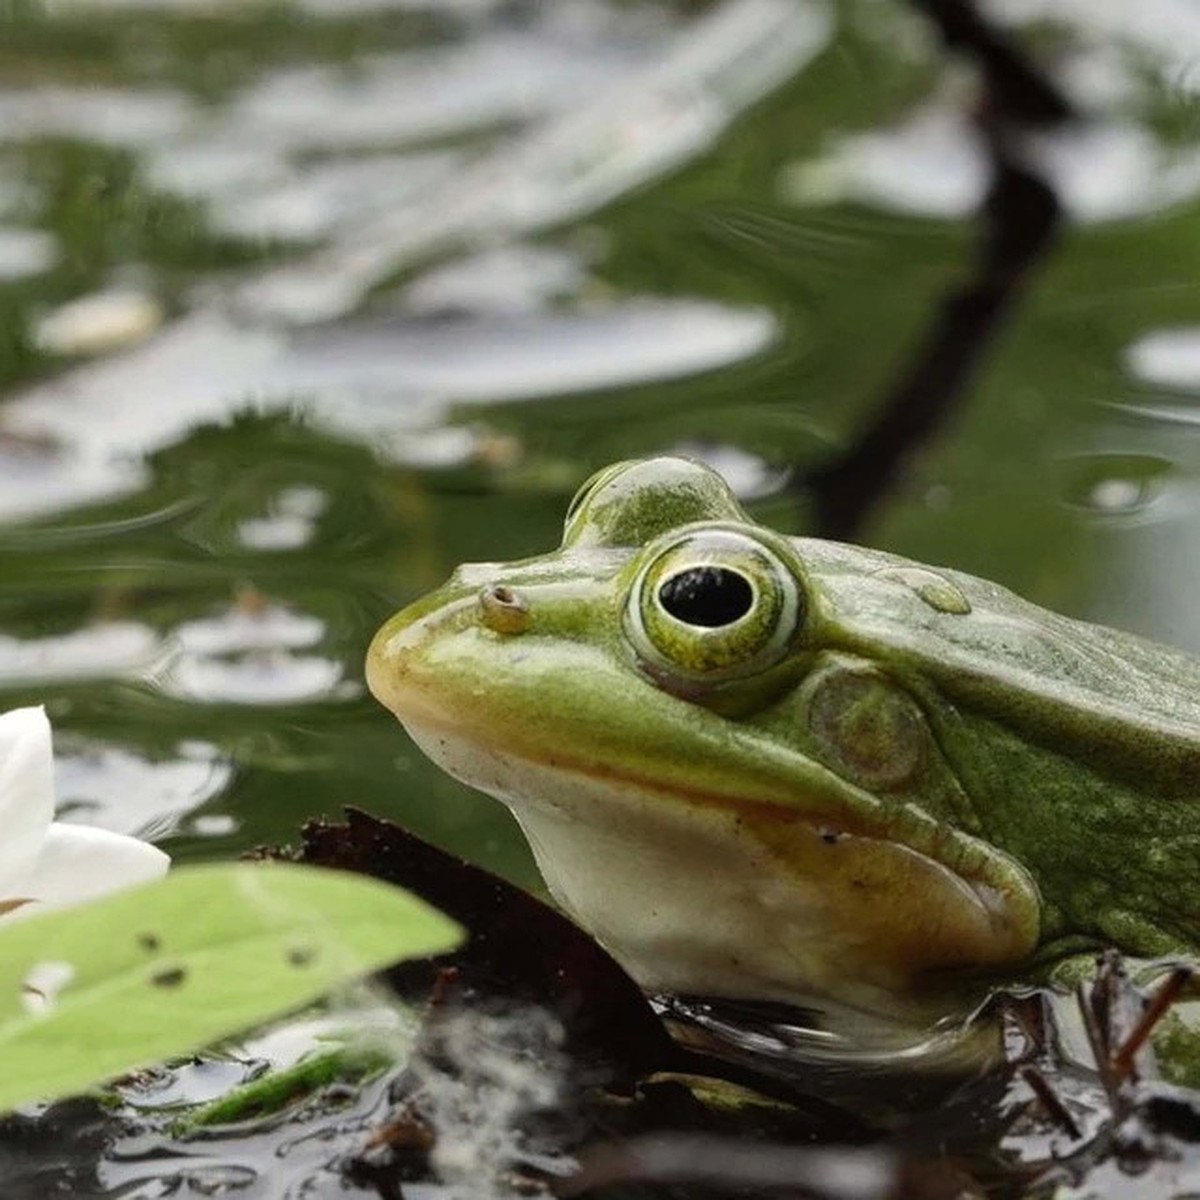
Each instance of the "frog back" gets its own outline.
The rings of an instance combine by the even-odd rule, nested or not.
[[[1160,788],[1200,796],[1200,662],[1180,652],[1136,636],[1063,616],[1024,600],[1000,585],[957,571],[928,568],[893,555],[814,539],[796,538],[793,543],[809,577],[815,638],[823,645],[856,653],[909,680],[932,687],[949,704],[1007,727],[1030,742],[1144,783],[1151,777]]]

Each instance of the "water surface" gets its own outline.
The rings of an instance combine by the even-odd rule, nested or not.
[[[380,620],[466,560],[524,556],[554,544],[568,496],[589,471],[614,458],[682,448],[717,462],[765,518],[801,532],[808,510],[779,486],[850,443],[971,261],[987,167],[971,122],[975,84],[899,1],[721,0],[715,3],[315,0],[287,5],[154,0],[50,0],[7,7],[0,73],[0,704],[46,702],[56,727],[61,807],[72,818],[159,837],[180,862],[291,839],[303,820],[355,803],[532,886],[531,861],[505,812],[432,770],[362,686],[362,653]],[[1197,100],[1200,18],[1187,0],[1142,3],[996,2],[989,7],[1036,50],[1084,116],[1036,145],[1037,163],[1060,195],[1071,224],[951,421],[871,517],[863,537],[881,547],[990,576],[1045,604],[1200,648],[1200,150]]]

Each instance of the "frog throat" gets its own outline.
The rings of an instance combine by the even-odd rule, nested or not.
[[[461,723],[410,710],[402,720],[419,747],[449,774],[507,803],[526,834],[547,886],[562,907],[609,949],[643,987],[652,990],[789,1001],[826,1000],[891,1017],[918,1018],[930,975],[946,969],[996,966],[1025,958],[1038,942],[1038,904],[1032,882],[1021,868],[969,836],[910,810],[902,837],[892,827],[886,837],[844,825],[837,830],[793,806],[723,795],[644,778],[620,768],[577,763],[557,751],[549,755],[505,738],[471,736]]]

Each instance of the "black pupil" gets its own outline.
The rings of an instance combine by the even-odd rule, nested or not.
[[[699,566],[682,571],[663,582],[657,595],[664,610],[678,620],[689,625],[713,628],[731,624],[749,612],[753,604],[754,594],[750,583],[738,572],[715,566]]]

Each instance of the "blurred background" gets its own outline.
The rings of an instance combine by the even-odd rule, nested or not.
[[[974,258],[988,166],[973,125],[978,81],[904,0],[6,0],[0,21],[0,708],[45,701],[55,724],[63,814],[161,840],[178,859],[221,857],[292,837],[305,818],[358,804],[527,884],[533,871],[506,812],[430,768],[362,686],[362,655],[378,623],[464,560],[524,557],[556,544],[567,499],[589,471],[619,457],[680,449],[712,460],[764,519],[794,533],[812,529],[803,497],[783,488],[849,446]],[[1030,152],[1063,204],[1068,224],[961,404],[861,530],[871,544],[992,577],[1044,604],[1200,649],[1200,12],[1194,0],[995,0],[987,9],[1069,95],[1081,118],[1036,138]]]

